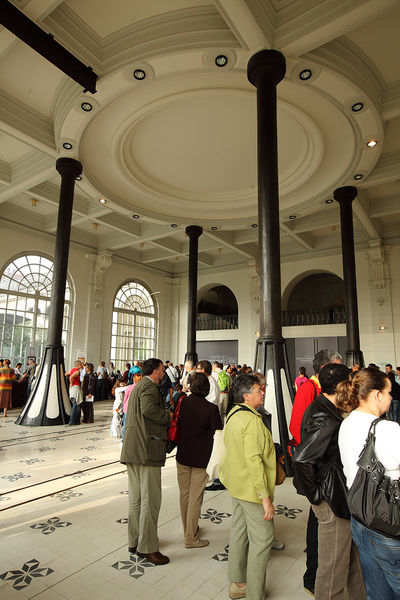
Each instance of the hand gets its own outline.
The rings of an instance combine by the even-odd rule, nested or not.
[[[264,519],[266,520],[270,520],[273,518],[274,514],[274,507],[269,497],[265,498],[263,498],[262,501],[264,512]]]

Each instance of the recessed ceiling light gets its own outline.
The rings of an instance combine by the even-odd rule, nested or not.
[[[82,110],[86,112],[90,112],[91,111],[93,107],[91,106],[93,105],[88,102],[82,102],[81,105]]]
[[[139,215],[135,214],[131,216],[133,217],[131,218],[135,219],[139,219],[141,217]]]
[[[226,66],[228,62],[228,58],[224,55],[220,54],[222,55],[218,55],[215,59],[215,62],[216,66],[221,67],[222,67]]]
[[[290,214],[289,219],[292,220],[296,219],[296,215],[291,215]]]
[[[331,204],[333,203],[333,199],[329,198],[325,200],[326,205],[327,204]]]
[[[133,73],[133,77],[137,80],[144,80],[146,76],[146,74],[144,70],[142,69],[135,69]]]
[[[212,226],[211,229],[213,231],[215,231],[219,228],[216,226]]]
[[[255,223],[253,224],[251,224],[252,229],[253,228],[257,228],[259,226]]]
[[[378,142],[376,141],[378,140],[372,139],[367,142],[367,146],[371,148],[376,146]]]
[[[179,226],[175,223],[174,223],[172,224],[171,225],[172,228],[176,228]]]
[[[102,198],[99,198],[99,203],[104,204],[106,203],[106,199],[104,197],[100,197]]]
[[[63,144],[63,148],[67,150],[71,150],[72,148],[72,144],[68,142],[64,142]]]
[[[357,173],[354,177],[354,180],[360,180],[364,177],[363,176],[360,172],[358,175]]]
[[[82,181],[82,176],[78,175],[75,179],[77,180],[75,181]]]
[[[357,112],[361,111],[364,107],[364,104],[361,102],[357,102],[352,105],[352,110],[353,112]]]
[[[309,69],[303,69],[299,74],[299,78],[304,81],[309,80],[312,76],[312,71]]]

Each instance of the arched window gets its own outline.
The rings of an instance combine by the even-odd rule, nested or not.
[[[111,360],[115,365],[117,369],[123,369],[126,362],[132,362],[132,360],[143,360],[155,356],[156,344],[156,308],[151,293],[141,284],[135,281],[131,281],[124,284],[118,291],[114,300],[112,323],[111,350]]]
[[[13,364],[20,361],[24,364],[30,347],[36,348],[37,361],[40,362],[43,355],[44,347],[47,342],[48,318],[53,272],[53,262],[44,256],[29,254],[14,259],[6,265],[0,279],[0,355],[4,358],[10,358]],[[68,341],[71,318],[71,286],[67,280],[66,288],[62,337],[62,343],[66,348]]]

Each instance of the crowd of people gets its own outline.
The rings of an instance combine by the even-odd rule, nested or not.
[[[229,596],[234,599],[260,600],[264,598],[266,569],[271,549],[283,549],[286,545],[274,538],[274,489],[277,482],[278,454],[282,449],[273,443],[271,432],[271,415],[264,409],[265,376],[246,365],[224,365],[218,361],[186,361],[183,366],[151,358],[126,364],[123,373],[101,361],[95,371],[94,364],[77,361],[67,374],[72,408],[70,424],[92,423],[94,419],[93,401],[115,396],[113,411],[121,415],[122,443],[121,462],[127,466],[129,495],[128,550],[156,565],[168,564],[170,558],[160,553],[157,526],[162,497],[161,472],[167,453],[176,447],[177,480],[185,549],[201,549],[210,543],[200,534],[199,521],[204,491],[227,490],[231,497],[233,510],[228,559]],[[347,592],[349,600],[393,600],[400,598],[400,368],[387,363],[383,372],[373,363],[362,369],[357,363],[350,369],[343,365],[341,355],[322,349],[314,356],[312,377],[301,367],[294,383],[295,396],[289,427],[292,437],[289,446],[294,474],[293,483],[298,493],[310,501],[306,538],[306,570],[303,577],[304,589],[319,600],[342,600]],[[364,452],[372,427],[375,452],[372,456],[392,493],[391,501],[390,525],[375,526],[355,510],[349,499],[360,474],[359,458]],[[29,374],[19,364],[14,371],[6,359],[0,367],[0,405],[5,411],[10,407],[9,392],[13,380],[28,378]],[[214,456],[217,436],[223,440],[216,473],[210,466]],[[173,423],[178,432],[173,439],[169,435]],[[34,385],[34,369],[30,366],[31,380]]]
[[[177,443],[176,460],[184,546],[188,549],[202,548],[210,544],[198,529],[204,490],[227,489],[232,501],[233,511],[229,545],[228,573],[230,598],[264,599],[266,570],[271,547],[284,548],[284,544],[274,539],[274,490],[277,480],[276,449],[270,432],[271,420],[263,405],[266,378],[245,365],[240,367],[202,360],[195,364],[190,361],[179,367],[155,358],[136,365],[140,370],[135,381],[129,384],[129,374],[122,387],[127,406],[121,460],[127,466],[129,490],[128,549],[156,565],[168,564],[170,558],[160,553],[157,526],[162,497],[161,486],[161,468],[166,461],[169,423],[179,420],[179,433]],[[400,428],[397,421],[396,392],[398,377],[389,363],[383,373],[375,364],[361,370],[358,364],[349,370],[343,363],[339,354],[322,350],[313,359],[314,376],[308,378],[304,368],[300,371],[290,424],[293,439],[290,444],[295,488],[311,502],[307,532],[307,568],[304,578],[304,588],[318,600],[341,599],[347,594],[351,600],[380,598],[387,600],[399,599],[399,566],[400,539],[375,530],[353,516],[347,502],[347,494],[358,470],[357,461],[368,435],[368,428],[379,416],[376,427],[376,457],[391,482],[400,478]],[[217,478],[208,486],[213,440],[222,429],[224,442]],[[396,498],[398,513],[400,516],[400,499]]]

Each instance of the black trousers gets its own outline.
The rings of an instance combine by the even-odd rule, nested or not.
[[[312,591],[314,590],[317,570],[318,566],[318,521],[311,507],[310,508],[309,516],[307,525],[306,542],[307,546],[306,550],[307,554],[306,565],[306,571],[303,577],[304,587]]]

